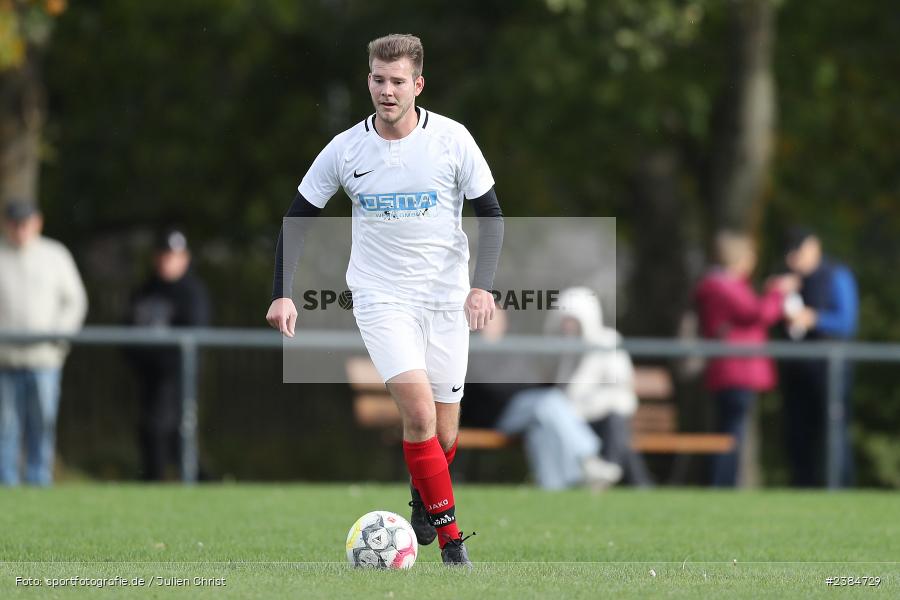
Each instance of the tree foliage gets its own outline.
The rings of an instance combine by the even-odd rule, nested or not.
[[[65,11],[68,0],[1,0],[0,5],[0,72],[20,67],[25,61],[29,47],[38,48],[46,45],[52,32],[54,19]]]
[[[329,138],[372,112],[365,88],[367,41],[388,32],[415,32],[426,46],[424,106],[464,122],[474,134],[493,168],[506,215],[589,215],[617,217],[624,256],[651,235],[658,243],[648,260],[679,260],[683,270],[668,270],[681,286],[690,285],[704,241],[717,224],[707,177],[717,151],[718,115],[729,88],[729,9],[746,0],[522,0],[463,0],[453,3],[346,0],[180,0],[176,2],[74,2],[57,20],[51,7],[65,2],[0,0],[0,66],[15,66],[25,39],[39,39],[42,22],[57,27],[44,62],[51,109],[43,153],[42,196],[52,234],[78,245],[115,232],[141,230],[172,220],[185,224],[194,235],[204,270],[218,291],[220,324],[258,324],[266,301],[273,241],[282,215],[308,165]],[[888,276],[900,251],[900,153],[898,19],[890,1],[778,2],[773,60],[778,94],[774,163],[759,201],[759,235],[767,272],[779,268],[780,235],[787,224],[804,221],[820,230],[830,252],[848,262],[858,273],[862,295],[862,338],[900,340],[900,282]],[[900,396],[881,370],[858,384],[861,426],[880,435],[900,422]],[[870,445],[878,481],[895,481],[893,445],[877,441]],[[665,202],[670,226],[647,229],[647,210]],[[652,306],[638,308],[627,325],[653,321]],[[640,195],[650,173],[661,173],[656,195]],[[348,214],[348,204],[336,198],[326,214]],[[637,307],[643,290],[635,289],[629,303]],[[115,313],[99,311],[92,317],[110,321]],[[128,286],[111,277],[103,285]]]

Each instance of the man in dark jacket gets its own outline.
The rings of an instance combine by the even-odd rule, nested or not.
[[[164,480],[167,465],[178,462],[180,451],[181,394],[182,380],[180,356],[178,348],[139,347],[129,350],[128,355],[138,378],[140,398],[139,435],[141,454],[141,478],[148,481]],[[186,327],[207,326],[210,321],[210,304],[206,288],[190,268],[191,256],[185,235],[177,230],[167,230],[157,239],[154,257],[154,271],[148,280],[134,292],[130,302],[128,320],[131,325],[146,327]]]
[[[856,336],[858,316],[858,295],[856,282],[850,269],[823,256],[820,239],[810,229],[797,227],[788,232],[786,248],[786,262],[789,269],[801,278],[800,299],[786,305],[788,331],[794,340],[846,340]],[[822,485],[827,419],[827,388],[828,374],[826,360],[787,360],[781,364],[781,381],[785,403],[787,445],[793,485],[803,487]],[[843,377],[840,438],[840,485],[852,485],[854,473],[849,427],[852,412],[850,396],[852,372],[849,364],[842,364]]]

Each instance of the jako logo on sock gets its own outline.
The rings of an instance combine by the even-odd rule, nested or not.
[[[431,505],[429,505],[428,510],[430,511],[434,511],[447,506],[449,505],[449,501],[448,499],[444,499],[439,502]]]

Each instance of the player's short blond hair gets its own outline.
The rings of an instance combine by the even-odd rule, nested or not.
[[[374,58],[387,62],[391,62],[406,58],[412,61],[414,78],[422,75],[424,55],[423,45],[419,38],[410,34],[390,34],[371,41],[368,45],[369,65],[371,71]]]

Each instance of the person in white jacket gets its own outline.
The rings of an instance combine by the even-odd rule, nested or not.
[[[528,383],[532,378],[534,365],[522,357],[496,355],[481,357],[470,366],[466,386],[466,406],[461,415],[464,426],[495,428],[508,435],[521,435],[528,463],[536,484],[543,489],[556,490],[579,486],[600,490],[618,482],[622,475],[621,467],[599,458],[600,439],[587,423],[576,413],[568,402],[563,391],[552,385]],[[480,336],[489,345],[500,341],[507,333],[506,312],[497,306],[493,319],[488,321]]]
[[[623,482],[638,486],[652,485],[652,480],[641,456],[631,449],[631,418],[636,411],[638,402],[634,389],[634,369],[630,356],[623,349],[562,356],[555,381],[564,391],[575,412],[588,422],[602,440],[601,457],[620,466],[624,474]],[[565,290],[560,294],[556,310],[549,311],[545,326],[547,334],[576,336],[588,343],[614,348],[621,343],[622,337],[615,329],[603,326],[601,305],[596,293],[587,287],[574,287]]]
[[[43,218],[33,203],[13,201],[6,205],[3,221],[3,238],[0,242],[0,330],[20,332],[73,332],[81,328],[87,309],[86,294],[73,258],[61,243],[41,236]],[[52,483],[56,422],[59,399],[61,370],[68,350],[67,345],[55,342],[0,345],[0,484],[16,486],[19,482],[20,453],[24,440],[25,456],[25,482],[45,486]]]

